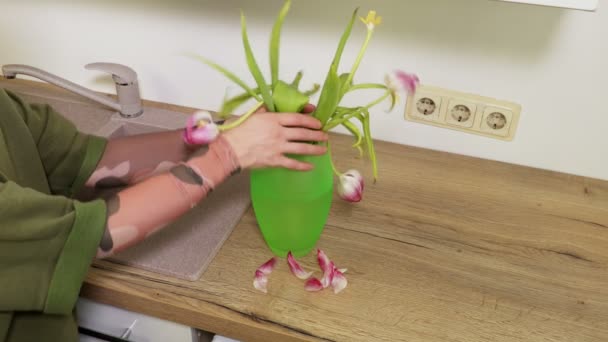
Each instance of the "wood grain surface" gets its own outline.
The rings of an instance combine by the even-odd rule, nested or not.
[[[246,341],[430,341],[434,342],[523,341],[608,342],[608,182],[378,141],[377,146],[381,179],[374,185],[368,182],[363,202],[353,205],[335,199],[328,223],[318,244],[340,267],[348,267],[349,288],[337,295],[329,291],[308,294],[303,288],[303,282],[291,275],[283,259],[270,277],[268,295],[255,291],[252,284],[254,270],[271,256],[256,225],[252,210],[248,211],[200,280],[189,282],[103,261],[93,264],[81,294],[96,301],[170,320]],[[338,168],[363,167],[350,147],[351,137],[332,135]],[[313,254],[302,259],[303,267],[319,270]],[[192,109],[148,102],[169,109],[188,112]]]
[[[348,267],[349,287],[337,296],[330,292],[306,293],[302,282],[291,275],[283,260],[271,276],[267,296],[255,291],[251,284],[255,268],[271,256],[259,232],[251,209],[244,217],[202,278],[196,282],[181,281],[105,262],[96,263],[87,280],[82,294],[92,299],[186,324],[246,341],[539,341],[608,341],[608,182],[381,142],[377,144],[381,173],[377,185],[368,184],[363,202],[351,205],[336,199],[326,228],[318,245],[341,267]],[[339,167],[343,169],[362,162],[351,158],[350,137],[332,136]],[[301,261],[309,270],[318,269],[313,254]]]

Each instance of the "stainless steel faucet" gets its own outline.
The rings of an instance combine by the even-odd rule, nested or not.
[[[129,118],[137,117],[143,113],[136,71],[124,65],[109,63],[92,63],[84,67],[89,70],[97,70],[110,73],[115,83],[118,101],[116,101],[109,97],[95,92],[62,78],[31,66],[15,64],[2,66],[2,71],[5,78],[9,79],[13,79],[19,74],[31,76],[55,85],[80,95],[109,107],[119,112],[121,116]]]

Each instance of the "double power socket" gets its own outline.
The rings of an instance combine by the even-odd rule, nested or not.
[[[405,115],[406,120],[442,127],[508,141],[514,138],[522,106],[514,103],[477,95],[464,93],[432,86],[419,85],[415,94],[408,97]]]

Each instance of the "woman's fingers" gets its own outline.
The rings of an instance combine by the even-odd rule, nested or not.
[[[279,123],[283,126],[290,127],[301,127],[313,129],[318,129],[322,128],[321,122],[315,118],[308,115],[292,113],[285,113],[278,116]]]
[[[327,133],[322,131],[303,128],[285,128],[285,138],[290,141],[307,141],[311,142],[326,141],[328,138]]]
[[[324,155],[327,151],[327,147],[320,145],[316,145],[305,143],[295,143],[293,142],[285,144],[282,148],[282,153],[302,155]]]
[[[277,166],[278,166],[289,169],[299,171],[308,171],[313,169],[313,165],[308,163],[303,162],[283,156],[282,156],[277,159]]]

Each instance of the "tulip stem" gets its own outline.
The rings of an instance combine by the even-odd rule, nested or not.
[[[358,118],[363,124],[364,117],[360,114],[363,110],[367,110],[376,105],[380,103],[390,96],[390,91],[387,91],[385,94],[363,107],[359,107],[354,109],[350,112],[346,112],[338,114],[339,118],[334,119],[328,122],[322,130],[328,131],[333,128],[340,125],[354,117]]]
[[[354,117],[358,118],[361,122],[363,121],[363,117],[360,113],[363,107],[358,107],[360,108],[356,108],[351,112],[343,112],[345,113],[338,115],[341,117],[331,120],[333,121],[328,122],[323,129],[324,131],[328,131],[340,125]]]
[[[348,92],[351,92],[356,90],[375,89],[383,89],[383,90],[387,89],[387,86],[383,84],[375,83],[365,83],[361,84],[358,84],[354,85],[349,88]]]
[[[349,74],[348,75],[347,80],[343,83],[343,87],[341,91],[341,95],[347,92],[348,88],[350,85],[357,70],[364,55],[373,33],[373,29],[368,28],[366,37],[364,42],[354,63]]]
[[[332,155],[331,150],[331,146],[329,140],[327,142],[327,149],[330,161],[331,166],[334,173],[335,174],[339,177],[341,174],[336,168],[334,164]]]
[[[231,123],[220,126],[219,129],[221,131],[226,131],[234,128],[240,125],[259,109],[264,103],[263,101],[260,101],[251,109],[248,112],[241,116],[235,121]]]
[[[365,137],[368,149],[368,153],[372,164],[373,170],[373,178],[374,183],[376,183],[378,176],[377,160],[376,157],[375,150],[371,136],[370,121],[370,117],[369,113],[366,109],[363,113],[363,116],[365,120],[362,122],[363,124],[364,135]]]
[[[380,103],[390,96],[390,91],[387,91],[386,93],[374,101],[371,102],[365,106],[363,107],[368,109]]]

